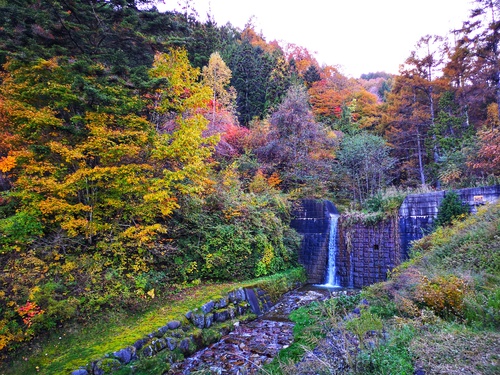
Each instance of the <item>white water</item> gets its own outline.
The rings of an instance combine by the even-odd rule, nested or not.
[[[327,275],[325,283],[323,286],[328,287],[340,287],[340,281],[337,273],[336,260],[338,252],[338,237],[337,232],[339,215],[335,214],[330,214],[330,233],[328,250],[328,254]]]

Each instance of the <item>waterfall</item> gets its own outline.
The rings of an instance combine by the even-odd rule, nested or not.
[[[330,223],[329,221],[330,229],[329,237],[328,254],[327,275],[326,279],[325,286],[332,287],[340,287],[339,276],[338,278],[337,271],[336,260],[338,252],[338,237],[337,232],[339,215],[335,214],[330,214]]]

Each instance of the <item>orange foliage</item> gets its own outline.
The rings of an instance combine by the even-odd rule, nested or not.
[[[268,185],[274,188],[278,187],[278,186],[282,181],[280,178],[279,174],[277,172],[273,172],[271,176],[268,179]]]
[[[298,73],[302,76],[311,65],[315,65],[316,67],[320,67],[317,61],[312,54],[307,48],[292,44],[287,44],[285,47],[285,55],[288,61],[294,60]]]
[[[495,103],[491,103],[487,109],[487,125],[490,128],[485,128],[477,132],[479,143],[479,149],[476,155],[472,156],[473,160],[468,161],[468,165],[474,169],[482,171],[486,173],[495,175],[496,176],[500,175],[500,121],[498,115],[499,106]]]
[[[29,328],[33,324],[32,320],[35,316],[40,315],[44,313],[44,310],[43,310],[34,302],[27,301],[23,306],[19,306],[16,310],[19,315],[22,319],[24,324]]]
[[[261,35],[258,35],[252,27],[247,26],[243,31],[241,35],[241,40],[247,40],[251,45],[255,47],[260,47],[264,51],[270,53],[280,48],[277,42],[275,41],[268,43],[265,40]]]

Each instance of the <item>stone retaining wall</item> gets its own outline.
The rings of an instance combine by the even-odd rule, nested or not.
[[[399,231],[401,252],[404,259],[408,257],[408,252],[411,246],[411,242],[421,238],[432,231],[439,207],[447,192],[445,191],[440,191],[429,193],[408,195],[405,199],[399,210]],[[496,202],[500,197],[500,185],[486,187],[470,188],[454,190],[461,199],[463,203],[469,206],[470,212],[475,213],[479,207],[487,204]]]
[[[368,225],[359,223],[353,224],[346,224],[345,219],[341,216],[339,222],[339,249],[337,261],[337,272],[340,278],[340,286],[349,287],[360,288],[367,285],[386,280],[388,271],[392,269],[401,262],[397,236],[397,225],[395,220],[385,220],[372,225]]]
[[[265,288],[265,282],[251,287],[235,289],[219,299],[209,301],[196,309],[189,311],[178,320],[172,320],[129,346],[107,354],[85,366],[71,372],[70,375],[103,375],[110,374],[136,361],[154,356],[161,353],[165,355],[173,361],[177,358],[190,355],[216,341],[223,335],[229,333],[237,322],[250,320],[268,311],[277,302],[270,297],[278,293],[283,294],[302,285],[302,275],[297,276],[297,272],[283,275],[286,280],[280,279],[273,283],[274,289],[271,294]],[[215,330],[215,334],[208,335],[203,332],[209,329]]]
[[[318,200],[307,199],[296,202],[292,214],[292,220],[290,226],[303,236],[301,247],[299,253],[299,261],[304,267],[306,271],[309,283],[323,283],[325,280],[327,264],[328,254],[329,230],[330,214],[339,214],[332,202]]]

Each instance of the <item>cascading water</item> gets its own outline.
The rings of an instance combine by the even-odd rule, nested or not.
[[[339,214],[330,214],[330,227],[328,251],[327,278],[324,286],[329,287],[340,287],[339,278],[337,274],[336,260],[338,253],[338,237],[337,233]]]

